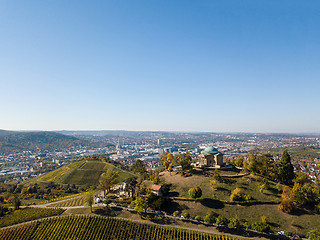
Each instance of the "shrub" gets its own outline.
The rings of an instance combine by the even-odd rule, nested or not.
[[[279,210],[283,211],[282,212],[290,214],[291,213],[295,210],[296,206],[294,202],[287,200],[285,200],[281,202],[278,206]]]
[[[312,230],[308,232],[306,236],[311,240],[320,240],[320,230],[315,230],[317,229],[313,230]]]
[[[320,213],[320,204],[319,204],[315,206],[315,211],[318,213]]]
[[[216,224],[222,226],[227,227],[229,222],[229,221],[225,216],[221,215],[219,215],[216,219]]]
[[[251,224],[249,222],[245,222],[243,225],[243,227],[247,230],[251,229]]]
[[[231,218],[230,220],[229,218],[228,228],[233,229],[240,229],[241,225],[239,219],[237,218]]]
[[[189,189],[188,193],[190,196],[190,197],[195,199],[196,198],[200,198],[202,196],[202,192],[201,188],[197,186],[197,187]]]
[[[265,216],[261,216],[261,222],[263,223],[267,223],[267,217]]]
[[[249,201],[251,199],[250,195],[247,194],[242,191],[241,189],[237,188],[231,193],[230,198],[230,199],[232,202],[237,201]]]
[[[187,219],[190,218],[190,214],[186,212],[184,214],[183,212],[183,217]]]
[[[202,217],[198,215],[195,217],[196,222],[197,220],[199,223],[202,219]]]
[[[219,215],[213,212],[211,212],[207,214],[204,219],[205,223],[210,224],[214,223],[216,218],[216,217]]]
[[[173,216],[177,216],[181,213],[178,211],[174,211],[173,214]]]
[[[293,233],[289,231],[284,231],[284,235],[289,237],[294,235],[293,234]]]
[[[264,232],[266,233],[270,231],[270,227],[267,223],[259,222],[258,221],[253,223],[252,222],[251,227],[252,229],[260,232]]]

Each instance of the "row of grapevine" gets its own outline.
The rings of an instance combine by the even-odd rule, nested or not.
[[[59,208],[26,208],[18,210],[17,210],[0,217],[0,227],[2,227],[33,220],[46,217],[57,215],[59,215],[64,212],[64,210]]]
[[[36,203],[39,205],[40,204],[45,204],[47,203],[59,201],[69,199],[76,197],[85,195],[89,193],[93,193],[95,191],[86,191],[88,192],[83,192],[75,194],[63,196],[64,197],[60,197],[48,200]]]
[[[92,239],[129,240],[174,240],[172,239],[183,240],[235,240],[235,239],[227,236],[217,235],[195,231],[176,228],[166,227],[159,225],[150,224],[135,222],[127,220],[114,218],[91,216],[71,216],[52,218],[39,221],[32,223],[10,228],[0,230],[0,239],[6,240],[17,239],[35,239],[40,240],[44,239],[48,240],[69,239],[83,239],[88,240]]]
[[[59,202],[50,204],[50,205],[47,206],[49,207],[66,207],[79,206],[83,206],[84,204],[84,202],[86,195],[83,195],[83,196],[72,198],[72,199]]]

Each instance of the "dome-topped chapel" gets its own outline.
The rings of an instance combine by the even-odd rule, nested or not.
[[[212,167],[219,168],[223,166],[223,154],[217,150],[217,149],[212,146],[210,146],[206,148],[199,154],[198,163],[198,165],[201,167]]]

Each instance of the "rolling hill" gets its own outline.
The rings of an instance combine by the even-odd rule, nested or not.
[[[63,149],[81,145],[85,145],[89,144],[89,141],[79,139],[75,137],[71,136],[67,136],[59,133],[42,131],[40,132],[12,132],[1,130],[0,133],[0,152],[4,153],[9,152],[18,152],[28,150],[49,150],[49,151],[57,149]]]
[[[62,184],[71,184],[80,185],[97,186],[98,184],[99,178],[102,173],[107,171],[110,168],[114,168],[119,174],[117,181],[120,182],[126,179],[132,175],[132,173],[125,171],[121,169],[117,168],[112,164],[100,161],[92,161],[80,160],[52,171],[43,176],[39,178],[40,181],[61,183]]]

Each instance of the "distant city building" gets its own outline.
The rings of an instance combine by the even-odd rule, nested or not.
[[[198,163],[199,167],[212,167],[219,168],[223,166],[223,154],[220,152],[215,148],[211,146],[204,149],[199,155],[198,159]]]
[[[162,144],[162,139],[158,139],[157,141],[159,146],[160,145]]]

